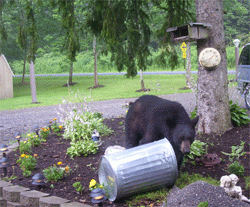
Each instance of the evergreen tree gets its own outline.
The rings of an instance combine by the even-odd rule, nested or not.
[[[63,1],[59,0],[55,0],[51,2],[54,6],[58,5],[59,11],[61,15],[62,19],[62,26],[65,30],[66,31],[65,42],[63,46],[63,50],[64,48],[67,52],[67,56],[71,62],[68,85],[73,85],[76,84],[72,82],[73,70],[73,62],[75,62],[77,53],[78,52],[80,51],[80,47],[79,36],[77,28],[76,29],[77,20],[75,16],[75,0],[71,0]]]

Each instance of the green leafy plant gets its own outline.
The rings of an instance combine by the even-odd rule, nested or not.
[[[20,167],[23,171],[23,175],[27,177],[31,174],[31,172],[35,167],[37,162],[36,158],[31,155],[23,154],[21,154],[21,156],[19,158],[16,162],[20,164]]]
[[[207,202],[202,202],[197,205],[197,207],[208,207],[208,202],[206,201]]]
[[[49,127],[42,127],[40,131],[39,130],[40,136],[44,139],[46,139],[50,133],[50,131]]]
[[[71,169],[68,166],[64,168],[65,167],[61,167],[57,166],[62,164],[61,162],[58,162],[57,165],[55,165],[49,167],[43,170],[43,173],[46,178],[49,182],[54,181],[56,182],[61,179],[65,176],[70,173]]]
[[[80,182],[76,182],[72,184],[74,185],[73,186],[76,190],[78,192],[81,194],[83,193],[81,192],[85,189],[84,188]]]
[[[202,142],[198,140],[195,140],[192,144],[190,148],[190,153],[185,155],[183,161],[183,163],[185,163],[189,161],[194,165],[196,164],[195,159],[195,158],[200,157],[207,153],[207,149],[208,147],[207,143]]]
[[[243,177],[245,178],[245,184],[246,182],[245,186],[247,190],[248,189],[249,191],[250,187],[250,176],[245,176],[247,177]]]
[[[51,127],[51,131],[55,133],[62,131],[62,127],[63,129],[62,125],[58,125],[57,120],[55,117],[51,122],[51,126],[49,127]]]
[[[46,141],[43,139],[39,139],[41,138],[37,135],[35,134],[37,133],[31,133],[27,135],[28,141],[33,147],[35,147],[40,146],[41,142]]]
[[[240,146],[233,146],[231,147],[232,151],[231,153],[222,152],[222,154],[228,155],[229,157],[229,159],[232,163],[234,159],[238,159],[238,161],[240,157],[245,155],[245,152],[242,150],[244,150],[244,146],[245,142],[242,141]]]
[[[197,113],[197,107],[195,107],[195,108],[191,113],[191,119],[194,119],[196,117]]]
[[[110,129],[102,123],[103,121],[102,114],[98,112],[94,113],[88,111],[86,104],[86,99],[85,95],[83,101],[79,94],[75,94],[75,98],[76,96],[83,104],[81,109],[76,103],[73,103],[77,101],[73,98],[73,101],[65,100],[63,101],[64,105],[60,105],[59,108],[60,113],[63,115],[64,125],[65,128],[63,136],[66,139],[70,139],[71,147],[68,148],[67,153],[70,157],[93,154],[97,153],[98,147],[96,143],[91,140],[92,134],[95,128],[101,136],[105,136],[110,134],[114,131]]]
[[[70,142],[71,146],[67,149],[67,154],[72,158],[76,156],[82,156],[80,155],[87,156],[90,154],[96,154],[98,150],[98,147],[97,147],[95,142],[91,140],[86,139],[84,140],[74,141]]]
[[[31,154],[32,150],[31,152],[31,148],[32,144],[30,142],[26,141],[21,141],[20,144],[19,148],[20,154]]]
[[[231,99],[229,102],[230,108],[231,120],[233,125],[238,126],[244,125],[250,123],[250,119],[248,114],[246,113],[247,109],[239,108],[241,107],[236,104],[233,104],[233,102]]]
[[[234,161],[234,163],[230,164],[228,168],[229,172],[232,174],[234,174],[240,177],[242,177],[244,173],[244,166],[239,163],[238,161]]]

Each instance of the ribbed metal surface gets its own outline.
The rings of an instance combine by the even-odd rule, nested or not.
[[[151,143],[143,145],[119,152],[113,154],[109,154],[102,157],[100,163],[98,171],[99,178],[99,182],[107,187],[108,185],[109,199],[111,201],[137,193],[159,188],[165,186],[170,186],[174,184],[177,178],[178,171],[176,157],[173,149],[169,141],[164,138],[164,139]]]

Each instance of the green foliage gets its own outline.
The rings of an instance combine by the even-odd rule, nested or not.
[[[142,200],[152,201],[152,203],[155,202],[162,204],[166,198],[166,196],[168,192],[169,189],[165,188],[160,188],[162,189],[147,192],[138,194],[130,197],[129,198],[125,200],[126,204],[126,205],[131,207],[134,206],[138,206],[140,205]],[[151,205],[146,205],[149,206]]]
[[[231,162],[235,159],[239,160],[240,157],[245,155],[244,148],[244,144],[246,143],[242,141],[240,146],[233,146],[231,147],[232,151],[231,153],[222,152],[222,154],[228,155],[229,157],[229,159]]]
[[[242,177],[244,173],[244,166],[239,163],[238,161],[234,161],[234,163],[230,164],[228,168],[229,172],[232,174],[234,174],[240,177]]]
[[[250,187],[250,175],[243,178],[245,178],[245,185],[246,189],[248,189],[249,191]]]
[[[76,190],[78,192],[81,194],[83,193],[81,192],[85,189],[84,188],[80,182],[76,182],[72,184],[74,185],[73,186]]]
[[[31,148],[32,144],[29,142],[25,141],[21,141],[20,144],[19,148],[20,154],[31,154],[32,150],[31,152]]]
[[[41,137],[44,139],[46,139],[50,133],[50,131],[49,127],[42,127],[39,132]]]
[[[20,164],[20,167],[23,171],[23,175],[27,177],[31,174],[31,172],[35,167],[37,162],[36,158],[31,155],[23,154],[21,154],[21,156],[19,158],[16,162]]]
[[[46,178],[48,181],[49,182],[54,181],[56,182],[61,179],[65,176],[70,173],[71,169],[68,166],[66,167],[65,168],[54,165],[52,166],[51,166],[43,170],[43,173]],[[60,163],[61,162],[57,163],[60,164]]]
[[[195,108],[191,113],[191,117],[189,118],[194,119],[197,115],[197,107],[195,107]]]
[[[181,172],[179,177],[177,179],[175,185],[181,189],[192,183],[193,183],[197,181],[204,181],[212,185],[219,186],[220,184],[220,182],[210,177],[203,177],[203,176],[199,174],[195,174],[189,175],[189,173],[188,172],[182,173],[184,172]]]
[[[82,99],[81,95],[76,93],[73,100],[64,100],[64,102],[68,104],[62,105],[60,111],[66,115],[64,118],[64,124],[65,128],[63,136],[66,139],[70,139],[71,147],[67,149],[67,153],[71,157],[78,156],[82,156],[80,155],[86,156],[90,154],[96,154],[98,149],[97,143],[91,140],[92,134],[95,129],[98,131],[101,136],[107,136],[114,131],[110,129],[102,123],[103,121],[102,115],[99,113],[94,113],[87,111],[87,107],[84,103],[86,102],[86,98],[84,95],[82,100],[83,108],[79,108],[75,103],[77,98]]]
[[[93,140],[85,139],[87,140],[82,140],[74,141],[70,142],[71,146],[67,149],[67,153],[71,158],[77,156],[82,156],[80,155],[87,156],[90,154],[96,154],[98,150],[98,148],[95,142],[91,141]]]
[[[229,101],[230,109],[231,118],[233,125],[238,126],[244,125],[250,123],[250,119],[248,114],[246,113],[247,109],[241,108],[236,104],[233,104],[232,100]]]
[[[203,202],[199,203],[197,207],[208,207],[208,202],[206,201],[207,202]]]
[[[57,120],[55,117],[51,122],[51,127],[50,125],[52,132],[56,133],[62,131],[62,128],[64,128],[60,125],[58,125]]]
[[[189,161],[194,165],[196,164],[195,159],[196,157],[200,157],[207,153],[207,147],[208,147],[207,143],[202,142],[198,140],[195,140],[192,144],[190,148],[190,153],[185,155],[183,161],[184,164]]]
[[[40,146],[41,142],[46,141],[44,139],[40,139],[40,137],[37,137],[39,136],[35,134],[37,133],[31,133],[27,135],[28,142],[31,143],[32,147],[35,147]]]

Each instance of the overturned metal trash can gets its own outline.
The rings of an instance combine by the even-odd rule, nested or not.
[[[172,186],[175,182],[177,178],[178,173],[177,162],[176,158],[175,153],[169,141],[165,137],[164,139],[122,151],[102,156],[99,167],[98,171],[99,179],[100,184],[104,184],[109,194],[109,200],[113,201],[117,199],[138,193],[160,188],[164,186]]]

